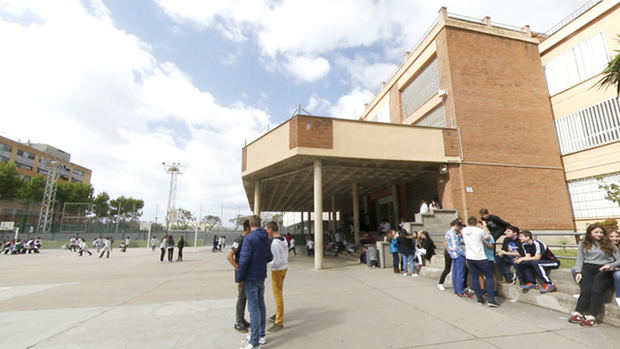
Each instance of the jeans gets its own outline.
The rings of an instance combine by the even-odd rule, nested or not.
[[[276,306],[276,313],[275,324],[283,325],[283,313],[284,309],[283,294],[283,283],[287,272],[287,268],[283,270],[272,270],[271,274],[272,278],[272,287],[274,299],[274,302]]]
[[[391,253],[393,257],[393,268],[396,269],[400,269],[399,263],[400,259],[399,254],[398,252],[393,252],[395,253]]]
[[[616,298],[620,298],[620,270],[616,270],[613,274],[613,282],[615,290],[615,294]]]
[[[444,268],[439,280],[438,284],[443,284],[448,274],[451,270],[452,260],[447,250],[444,250]],[[453,280],[454,283],[454,277],[452,280]]]
[[[510,270],[510,266],[513,265],[520,283],[523,283],[523,274],[521,266],[518,264],[514,263],[514,257],[506,255],[500,256],[496,256],[496,262],[501,272],[504,277],[512,279],[514,278],[514,273]]]
[[[178,259],[181,260],[182,260],[183,256],[182,250],[183,252],[183,247],[179,247],[181,248],[178,248]]]
[[[164,257],[166,252],[166,249],[162,247],[161,249],[160,247],[161,252],[160,257],[160,261],[164,262],[162,261],[164,261]]]
[[[168,261],[171,262],[172,262],[173,254],[173,252],[174,248],[168,248]]]
[[[403,267],[402,272],[407,273],[407,270],[412,273],[415,273],[414,263],[414,259],[415,255],[413,254],[402,254]],[[409,269],[406,268],[409,266]]]
[[[612,276],[612,272],[606,271],[599,271],[600,265],[585,263],[584,262],[582,270],[582,279],[580,283],[580,295],[577,302],[576,311],[583,314],[588,314],[596,316],[600,313],[603,307],[603,292],[612,285],[613,281]]]
[[[247,303],[250,315],[251,331],[250,339],[249,343],[255,347],[259,346],[259,338],[265,336],[266,309],[264,299],[264,279],[256,281],[244,281],[244,288],[247,300]]]
[[[465,257],[460,255],[457,258],[451,259],[453,265],[452,270],[452,280],[453,288],[456,293],[460,295],[464,293],[464,286],[463,288],[465,273]]]
[[[244,288],[237,288],[238,290],[238,296],[236,304],[236,323],[244,323],[245,321],[244,317],[245,313],[246,303],[247,302]]]
[[[472,260],[468,259],[467,261],[470,270],[472,283],[477,297],[477,301],[483,301],[482,292],[479,281],[479,277],[482,272],[486,280],[486,289],[488,293],[488,301],[495,301],[495,296],[493,274],[493,263],[487,260]]]

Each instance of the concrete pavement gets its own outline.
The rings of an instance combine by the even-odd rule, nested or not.
[[[233,331],[236,294],[232,270],[223,253],[211,253],[210,249],[184,249],[185,262],[160,263],[157,252],[135,247],[124,254],[115,248],[111,259],[77,255],[68,251],[44,250],[40,255],[0,256],[0,341],[5,348],[238,348],[247,336]],[[403,277],[385,269],[370,269],[347,257],[325,257],[325,270],[313,271],[313,260],[303,255],[292,256],[284,287],[285,307],[285,329],[268,336],[270,342],[263,348],[411,348],[422,347],[445,348],[565,348],[602,347],[620,343],[620,329],[603,324],[591,329],[568,323],[566,314],[499,298],[502,307],[495,309],[478,305],[471,299],[460,299],[448,291],[438,291],[434,279]],[[275,313],[269,278],[266,283],[267,316]]]

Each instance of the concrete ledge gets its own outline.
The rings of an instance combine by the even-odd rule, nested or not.
[[[569,270],[565,269],[558,269],[551,272],[550,276],[559,290],[550,293],[542,294],[536,289],[528,290],[524,290],[517,285],[512,285],[499,281],[504,279],[497,272],[497,292],[499,296],[508,299],[513,302],[520,302],[558,311],[568,314],[575,309],[577,299],[572,295],[579,294],[579,287],[573,280]],[[620,307],[617,306],[614,299],[613,288],[605,294],[606,302],[603,311],[598,320],[614,326],[620,327]],[[438,280],[443,270],[443,255],[442,257],[439,265],[439,258],[435,258],[431,264],[421,269],[420,275]],[[445,286],[448,292],[452,287],[450,273],[446,278]],[[468,285],[471,285],[471,281],[468,281]]]

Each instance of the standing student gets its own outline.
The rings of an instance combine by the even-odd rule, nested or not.
[[[164,235],[160,243],[160,261],[164,263],[164,259],[166,251],[168,237],[167,233],[166,235]]]
[[[247,299],[246,298],[245,292],[243,287],[237,287],[236,316],[236,321],[234,325],[234,329],[240,332],[248,332],[248,328],[250,328],[250,323],[244,319]],[[241,236],[234,240],[230,250],[226,258],[235,270],[235,280],[237,275],[239,257],[245,236],[247,236],[251,231],[249,221],[247,218],[243,223],[243,228],[244,230]]]
[[[418,277],[417,273],[415,269],[414,259],[415,255],[415,243],[413,235],[405,233],[407,232],[402,230],[399,234],[398,242],[403,264],[402,269],[402,276],[408,276],[407,271],[409,271],[412,277]]]
[[[154,252],[156,248],[157,240],[156,236],[154,236],[151,238],[150,245],[151,243],[152,252]]]
[[[172,235],[169,235],[167,241],[166,248],[167,246],[168,258],[168,262],[172,262],[173,255],[175,242],[174,243],[174,239]]]
[[[399,251],[398,236],[394,230],[390,230],[387,235],[387,239],[389,242],[389,251],[392,255],[393,259],[393,272],[396,273],[400,273],[399,260],[400,262]]]
[[[455,219],[450,224],[450,229],[445,233],[444,240],[444,245],[448,254],[451,259],[452,269],[452,283],[455,294],[460,297],[471,297],[464,289],[465,271],[466,255],[461,234],[462,224],[459,219]],[[442,283],[440,289],[444,288]]]
[[[488,305],[491,307],[498,307],[499,305],[495,299],[495,295],[493,277],[493,268],[488,262],[484,249],[483,241],[489,242],[491,239],[491,235],[488,229],[486,229],[486,223],[483,222],[484,229],[477,227],[478,219],[471,215],[467,220],[467,226],[461,230],[466,250],[465,251],[466,259],[469,266],[473,286],[476,294],[478,304],[484,304],[483,296],[479,281],[480,274],[483,274],[486,280],[486,287],[488,294]]]
[[[88,247],[84,238],[81,238],[80,247],[79,257],[80,256],[82,256],[84,252],[86,252],[90,255],[92,255],[92,252],[89,251]]]
[[[575,281],[580,284],[580,293],[575,310],[571,315],[568,321],[572,323],[578,323],[585,327],[592,327],[596,325],[596,318],[600,313],[603,307],[603,292],[613,284],[612,272],[616,267],[620,266],[620,250],[610,242],[606,235],[604,228],[597,224],[593,224],[587,227],[585,239],[578,244],[578,251],[575,269],[576,273],[575,277]]]
[[[293,251],[294,255],[296,255],[295,240],[292,236],[288,244],[288,252]]]
[[[184,237],[182,234],[179,238],[177,245],[178,251],[178,256],[177,261],[183,261],[183,253],[182,253],[185,243]]]
[[[212,252],[216,252],[218,249],[219,239],[217,235],[214,235],[212,245],[213,243]]]
[[[270,249],[273,256],[272,260],[269,264],[271,265],[272,291],[273,289],[274,302],[276,306],[276,314],[271,318],[274,323],[267,331],[273,333],[283,328],[283,314],[284,310],[283,291],[283,284],[288,268],[288,263],[289,249],[286,240],[278,233],[278,226],[276,222],[270,221],[265,226],[267,232],[272,240]],[[295,240],[292,238],[291,242]]]
[[[311,237],[307,237],[306,245],[307,253],[308,256],[314,256],[314,242]]]
[[[522,244],[522,252],[524,256],[516,258],[515,261],[523,271],[524,283],[520,286],[524,289],[531,289],[536,287],[536,274],[543,280],[544,284],[539,289],[541,293],[544,293],[556,291],[556,286],[552,281],[548,274],[547,269],[556,269],[560,266],[560,262],[542,241],[533,239],[532,233],[527,230],[520,230],[519,234],[519,238]]]
[[[236,281],[240,287],[244,287],[250,313],[251,333],[248,345],[243,348],[248,349],[257,348],[262,344],[266,343],[265,329],[266,313],[264,298],[264,281],[266,277],[266,266],[273,258],[270,247],[270,243],[268,235],[265,229],[261,228],[261,220],[259,216],[253,215],[250,219],[250,225],[252,232],[245,237],[243,245],[241,249],[236,277]]]
[[[110,257],[111,245],[112,244],[111,241],[110,237],[106,237],[103,243],[103,248],[102,250],[99,258],[102,258],[104,254],[108,253],[107,254],[106,258],[108,258]]]

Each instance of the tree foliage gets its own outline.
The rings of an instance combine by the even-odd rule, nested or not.
[[[176,218],[179,229],[184,230],[188,228],[190,224],[190,223],[195,221],[195,217],[193,215],[191,211],[180,208],[179,208],[177,209],[176,210]]]
[[[219,224],[220,226],[222,222],[219,216],[211,215],[207,215],[202,218],[201,223],[202,221],[205,225],[207,230],[211,230],[215,229]]]
[[[95,221],[102,222],[109,217],[110,211],[110,207],[109,203],[110,197],[106,192],[101,192],[93,199],[92,204],[92,212],[95,216]]]
[[[24,184],[24,180],[20,176],[14,163],[0,163],[0,199],[4,200],[13,199],[17,198]]]
[[[617,94],[620,95],[620,50],[615,50],[617,53],[615,57],[609,62],[607,66],[603,71],[603,75],[601,79],[597,82],[598,88],[614,87],[615,85]],[[620,33],[618,36],[620,42]]]
[[[144,201],[140,199],[131,198],[131,197],[120,196],[119,198],[113,199],[109,201],[109,218],[111,221],[118,222],[116,221],[125,222],[129,221],[133,222],[138,221],[142,214],[142,210],[144,207]]]
[[[26,201],[34,201],[38,202],[42,201],[46,183],[46,178],[41,175],[39,175],[30,179],[30,181],[26,182],[22,187],[19,194],[19,198]]]
[[[238,228],[243,226],[243,221],[249,217],[245,216],[242,215],[238,214],[237,214],[236,216],[230,219],[229,218],[229,222],[235,224],[235,230],[239,230],[240,229]]]

